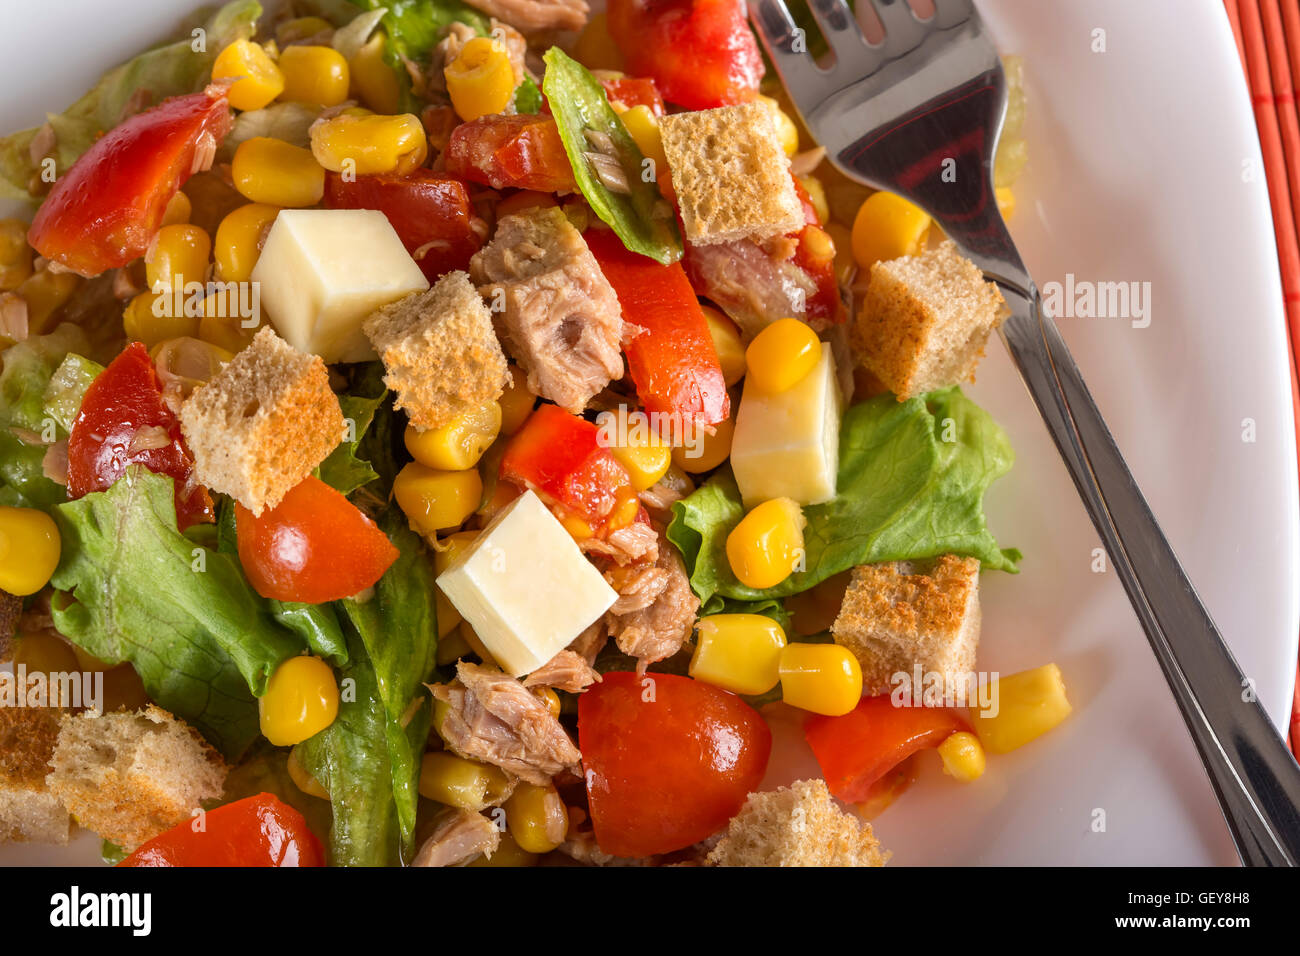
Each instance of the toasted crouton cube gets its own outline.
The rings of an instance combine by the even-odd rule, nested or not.
[[[726,833],[707,858],[708,863],[719,866],[842,867],[877,867],[885,865],[891,854],[882,851],[870,825],[839,808],[832,800],[823,779],[797,781],[791,786],[768,792],[750,793],[742,810],[730,821]]]
[[[385,383],[396,393],[395,406],[405,410],[417,428],[440,428],[467,409],[499,398],[509,377],[506,359],[494,331],[490,314],[465,271],[456,271],[443,276],[430,290],[408,296],[377,310],[362,326],[385,365]]]
[[[863,365],[901,400],[938,388],[973,380],[990,333],[1001,324],[1005,314],[1005,301],[994,283],[986,282],[980,269],[959,254],[953,241],[946,241],[925,253],[875,263],[851,339]]]
[[[855,567],[838,616],[831,628],[834,641],[850,649],[862,665],[864,691],[869,697],[894,690],[894,675],[905,672],[910,677],[918,666],[923,674],[942,674],[944,689],[965,689],[973,672],[980,631],[979,560],[949,554],[928,562],[892,562]]]
[[[192,728],[152,704],[139,712],[119,712],[97,716],[89,713],[63,717],[46,782],[80,824],[129,851],[189,818],[202,801],[222,796],[226,770],[220,758]]]
[[[771,110],[760,101],[665,116],[658,121],[673,187],[677,195],[687,241],[697,245],[719,244],[747,238],[760,240],[795,232],[804,225],[804,213],[790,173],[789,161],[781,143]]]
[[[195,390],[180,410],[182,431],[195,460],[195,478],[208,488],[228,494],[255,514],[275,505],[337,447],[348,427],[330,385],[323,360],[290,347],[267,326],[209,382]]]
[[[72,821],[67,811],[45,783],[58,734],[60,718],[65,711],[55,708],[33,707],[0,707],[0,843],[9,842],[68,843]]]

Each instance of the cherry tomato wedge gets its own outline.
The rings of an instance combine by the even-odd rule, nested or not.
[[[727,824],[763,778],[771,750],[771,732],[759,714],[739,697],[707,684],[676,675],[654,673],[639,677],[631,672],[611,672],[580,696],[578,729],[595,837],[602,850],[615,856],[638,857],[671,852],[695,844]]]
[[[564,193],[577,192],[576,182],[554,118],[547,115],[510,115],[494,114],[458,125],[453,131],[443,157],[446,170],[451,175],[499,189],[510,187],[546,192]]]
[[[804,725],[805,736],[817,760],[832,794],[847,802],[860,802],[872,796],[874,784],[907,758],[922,749],[937,746],[954,732],[968,729],[966,724],[954,711],[931,707],[895,706],[889,694],[863,699],[853,711],[838,717],[813,716]]]
[[[169,99],[149,110],[129,118],[94,143],[58,180],[36,214],[28,234],[29,242],[41,255],[83,275],[92,276],[126,264],[143,255],[160,225],[168,202],[202,162],[209,159],[230,128],[231,119],[225,86],[211,85],[203,92]]]
[[[156,473],[171,476],[175,482],[175,501],[179,529],[214,519],[212,500],[207,490],[195,482],[193,458],[183,439],[179,421],[163,400],[161,383],[143,343],[133,342],[88,386],[68,440],[68,493],[71,500],[109,487],[123,475],[129,465],[139,464]]]
[[[354,595],[375,584],[400,554],[379,527],[343,495],[319,479],[310,476],[289,491],[279,504],[258,516],[236,503],[237,548],[243,569],[254,589],[264,597],[290,602],[321,603]]]
[[[301,813],[266,792],[209,810],[204,816],[201,830],[195,831],[196,821],[187,821],[145,843],[120,863],[120,867],[320,867],[326,864],[321,843],[308,827]]]

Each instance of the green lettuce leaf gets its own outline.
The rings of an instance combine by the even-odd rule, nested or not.
[[[987,486],[1010,469],[1015,457],[1007,437],[989,415],[953,387],[901,402],[886,394],[849,408],[842,423],[836,497],[827,503],[805,507],[805,567],[774,588],[756,591],[735,579],[725,553],[726,537],[745,512],[731,471],[721,471],[684,500],[676,503],[667,536],[680,549],[691,572],[692,587],[703,603],[702,613],[717,613],[727,599],[753,602],[795,594],[855,565],[893,560],[918,559],[952,553],[977,557],[986,568],[1015,571],[1019,552],[1000,549],[986,525],[982,504]]]
[[[542,88],[553,113],[578,186],[596,214],[613,229],[628,249],[666,264],[679,260],[684,251],[674,218],[653,181],[647,183],[642,176],[643,154],[610,104],[602,86],[588,70],[554,46],[544,56],[546,67]],[[593,149],[586,132],[607,136],[614,146],[614,157],[625,173],[630,193],[610,191],[596,176],[584,155]]]
[[[343,395],[338,398],[344,418],[352,423],[353,439],[342,442],[321,464],[318,469],[320,479],[345,495],[381,476],[369,462],[357,457],[357,451],[378,410],[386,398],[386,393],[375,398],[368,398],[352,395]]]
[[[272,615],[277,622],[303,639],[311,653],[328,661],[337,667],[345,666],[349,660],[345,636],[333,606],[329,604],[311,604],[270,600],[268,604]]]
[[[540,112],[543,100],[541,90],[531,78],[525,77],[515,90],[513,98],[513,102],[516,113],[521,114],[536,114]]]
[[[54,420],[64,434],[70,433],[74,421],[78,413],[86,391],[95,378],[104,370],[104,366],[80,355],[69,352],[50,378],[43,395],[43,408],[45,415]]]
[[[94,88],[61,113],[47,115],[56,137],[55,159],[58,175],[66,171],[99,136],[116,126],[138,90],[150,93],[149,105],[155,105],[170,96],[196,92],[208,82],[214,57],[231,41],[252,36],[263,8],[256,0],[232,0],[195,28],[202,28],[203,50],[196,50],[197,39],[188,29],[178,41],[151,49],[106,73]],[[0,177],[7,188],[2,192],[10,198],[36,198],[28,195],[28,185],[39,171],[29,154],[29,147],[38,130],[34,128],[0,139]]]
[[[284,660],[301,652],[302,642],[272,620],[265,602],[249,587],[235,556],[199,548],[177,530],[172,480],[134,465],[110,488],[52,508],[62,539],[62,557],[51,581],[58,593],[51,609],[56,628],[71,641],[107,663],[132,662],[152,699],[195,726],[229,759],[237,758],[259,734],[255,697],[264,693],[271,673]]]

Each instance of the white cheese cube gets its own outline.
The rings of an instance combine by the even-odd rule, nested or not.
[[[584,556],[575,541],[533,491],[528,490],[502,509],[455,561],[439,575],[435,581],[507,674],[516,677],[529,673],[554,656],[611,607],[618,595]]]
[[[835,497],[841,413],[840,398],[831,346],[823,342],[820,363],[795,386],[781,393],[765,393],[746,380],[736,419],[730,462],[746,508],[773,498],[788,497],[802,505],[817,504]]]
[[[407,252],[385,215],[375,210],[315,209],[285,209],[278,213],[250,279],[260,285],[261,302],[278,333],[292,346],[302,351],[319,355],[326,362],[374,360],[377,356],[360,326],[377,308],[412,293],[429,289],[429,282]]]

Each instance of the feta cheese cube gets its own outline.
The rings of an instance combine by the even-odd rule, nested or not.
[[[277,215],[252,274],[271,323],[285,340],[300,351],[317,354],[326,362],[374,360],[377,356],[360,326],[376,309],[409,294],[429,289],[428,281],[407,252],[385,215],[375,210],[316,209],[284,209]]]
[[[772,498],[789,497],[804,506],[830,500],[836,493],[841,403],[831,346],[823,342],[820,363],[795,386],[781,393],[765,393],[746,381],[736,417],[731,454],[732,468],[746,509]]]
[[[474,540],[435,581],[507,674],[516,677],[529,673],[554,656],[611,607],[618,595],[585,557],[574,540],[533,491],[527,491],[501,510]]]

